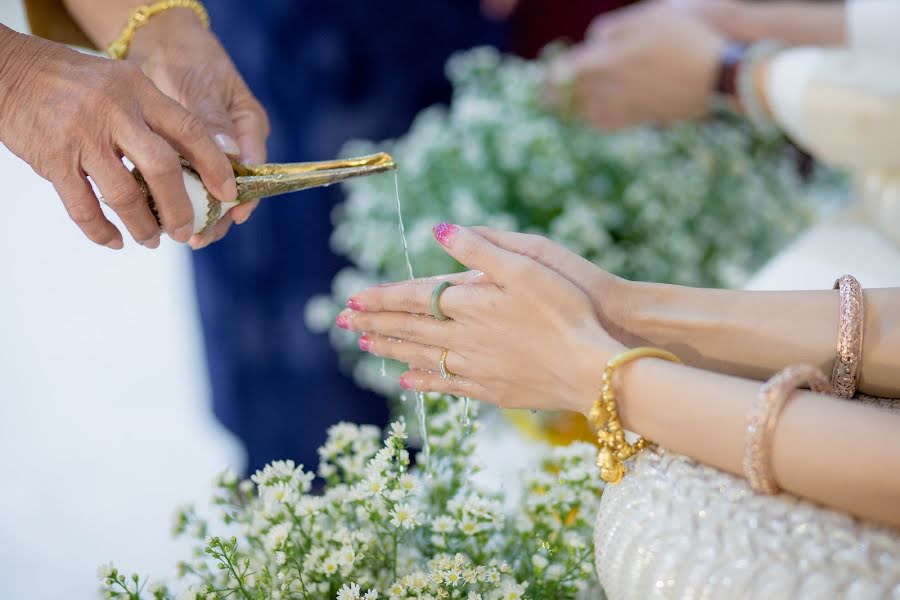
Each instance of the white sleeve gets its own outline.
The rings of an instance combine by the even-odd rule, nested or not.
[[[900,168],[900,56],[879,55],[843,49],[798,48],[782,51],[770,63],[766,84],[769,105],[776,121],[796,142],[821,160],[854,169]]]
[[[851,49],[869,52],[888,53],[900,55],[900,0],[848,0],[846,5],[847,33],[848,44]]]

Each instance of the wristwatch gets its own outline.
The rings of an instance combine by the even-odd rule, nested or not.
[[[747,44],[736,42],[728,42],[720,53],[718,70],[711,100],[714,111],[734,111],[737,107],[739,93],[738,86],[738,74],[741,63],[748,49]]]

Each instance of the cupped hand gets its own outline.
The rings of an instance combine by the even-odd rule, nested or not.
[[[158,90],[136,65],[88,56],[54,43],[5,30],[0,33],[4,62],[0,71],[0,140],[54,186],[70,216],[90,240],[116,250],[124,245],[120,231],[105,217],[86,177],[90,176],[102,194],[103,199],[119,216],[134,239],[150,249],[159,246],[160,228],[139,187],[120,159],[125,155],[142,171],[153,195],[165,233],[179,242],[189,241],[193,228],[193,212],[184,186],[179,154],[185,156],[195,167],[209,190],[226,201],[237,196],[231,164],[196,116]]]
[[[400,381],[405,388],[475,397],[508,408],[587,411],[594,399],[605,361],[623,348],[600,325],[590,299],[581,289],[560,274],[528,256],[502,248],[471,229],[444,224],[435,228],[435,236],[448,253],[475,272],[450,277],[455,284],[440,296],[440,308],[449,319],[442,322],[431,316],[431,294],[439,279],[432,278],[370,288],[353,297],[337,320],[340,326],[364,334],[359,340],[362,350],[411,365]],[[449,379],[443,379],[439,372],[439,361],[446,348]]]
[[[655,3],[599,17],[591,27],[588,39],[557,59],[550,71],[547,93],[549,100],[567,110],[574,111],[600,129],[615,130],[644,124],[665,125],[706,116],[710,110],[719,56],[726,42],[724,37],[701,20],[664,5]]]
[[[233,158],[253,165],[266,162],[266,142],[270,128],[266,112],[247,86],[225,50],[214,34],[203,28],[191,11],[169,11],[160,14],[136,32],[127,58],[137,63],[161,91],[178,102],[200,118],[209,133],[223,151]],[[191,245],[197,250],[224,237],[233,222],[243,224],[249,217],[259,202],[251,202],[236,206],[223,216],[210,231],[192,238]],[[177,30],[179,35],[172,35],[172,30]]]

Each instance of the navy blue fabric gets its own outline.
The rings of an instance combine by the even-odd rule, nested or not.
[[[337,186],[264,201],[247,223],[233,228],[224,240],[194,254],[194,271],[212,386],[215,414],[247,447],[250,471],[273,459],[292,458],[314,469],[318,461],[315,450],[324,440],[327,427],[340,420],[386,425],[388,410],[385,400],[357,388],[339,369],[338,360],[325,335],[313,335],[304,325],[304,306],[311,296],[329,291],[331,279],[346,263],[329,251],[330,215],[341,194]],[[450,90],[442,71],[446,58],[456,50],[501,40],[500,28],[482,21],[476,0],[417,0],[397,3],[384,0],[256,0],[205,0],[214,28],[249,85],[268,111],[272,125],[268,158],[273,161],[321,160],[334,157],[345,140],[362,138],[375,140],[402,135],[419,109],[448,99]]]

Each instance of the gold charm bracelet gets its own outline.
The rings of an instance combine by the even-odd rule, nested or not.
[[[602,378],[602,385],[600,393],[589,414],[590,423],[596,432],[599,449],[596,464],[600,468],[602,481],[609,483],[617,483],[625,473],[624,462],[652,443],[640,437],[634,444],[627,442],[618,414],[616,399],[616,392],[613,380],[616,371],[621,367],[640,358],[658,358],[681,364],[681,360],[673,354],[665,350],[649,347],[639,347],[624,352],[614,357],[607,362]]]
[[[126,57],[133,37],[136,31],[143,26],[154,16],[165,11],[176,8],[184,8],[193,10],[204,27],[208,29],[210,25],[209,15],[204,6],[198,0],[163,0],[137,7],[132,12],[126,24],[117,39],[109,45],[106,51],[110,58],[120,60]]]

